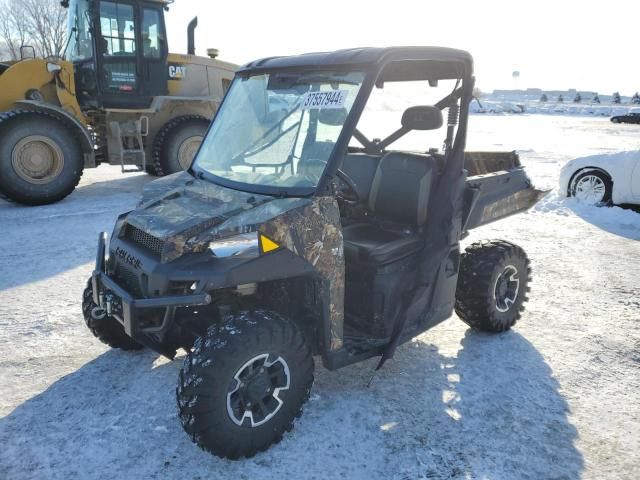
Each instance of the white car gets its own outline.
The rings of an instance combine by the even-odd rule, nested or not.
[[[570,161],[562,168],[560,176],[560,192],[567,196],[576,198],[586,203],[597,205],[618,204],[640,204],[640,151],[630,151],[611,154],[596,155],[578,158]]]

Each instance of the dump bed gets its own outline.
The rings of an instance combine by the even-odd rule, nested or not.
[[[531,207],[546,194],[546,192],[535,189],[520,162],[517,152],[465,152],[465,166],[467,173],[465,196],[464,229],[468,230],[506,217],[526,210]]]

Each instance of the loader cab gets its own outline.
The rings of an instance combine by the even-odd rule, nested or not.
[[[69,5],[69,29],[70,39],[66,55],[74,64],[77,96],[82,106],[92,108],[147,108],[155,96],[168,94],[167,58],[168,50],[164,13],[166,2],[130,0],[70,0]]]

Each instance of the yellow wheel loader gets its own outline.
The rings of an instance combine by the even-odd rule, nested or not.
[[[210,48],[208,58],[195,56],[194,35],[197,18],[188,25],[188,55],[169,54],[164,16],[173,0],[65,0],[61,4],[68,9],[69,39],[64,58],[26,58],[12,62],[0,62],[0,194],[13,201],[28,205],[40,205],[56,202],[70,194],[78,183],[84,169],[104,163],[121,166],[123,172],[143,171],[160,176],[176,172],[189,167],[210,122],[232,80],[236,66],[216,59],[217,51]]]

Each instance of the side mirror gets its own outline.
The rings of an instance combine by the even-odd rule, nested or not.
[[[403,128],[410,130],[433,130],[441,128],[443,124],[443,118],[442,111],[436,107],[432,106],[415,106],[407,109],[403,114],[401,122]]]
[[[329,109],[325,108],[325,109],[320,110],[318,117],[318,121],[323,124],[330,126],[341,126],[345,123],[347,116],[347,112],[346,108],[333,108]]]

